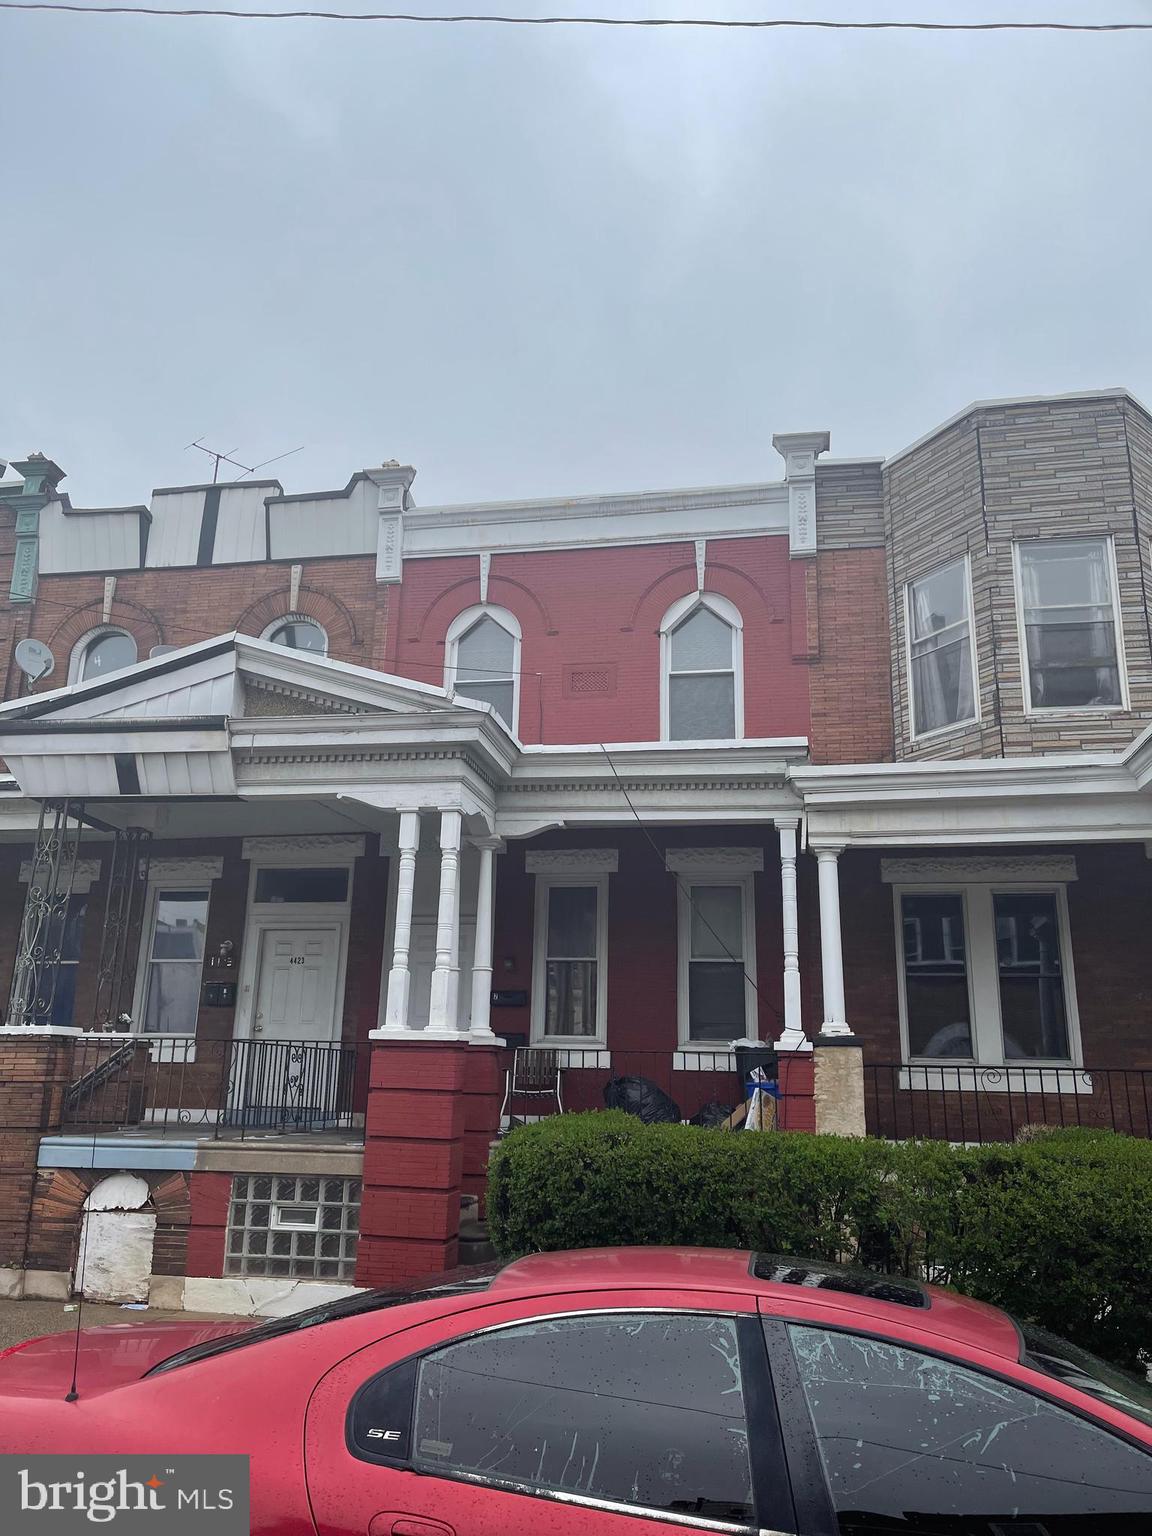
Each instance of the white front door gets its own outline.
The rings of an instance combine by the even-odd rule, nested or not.
[[[329,1042],[337,1036],[335,1013],[341,929],[334,926],[311,928],[266,928],[261,932],[255,1010],[251,1033],[255,1039]]]
[[[429,1020],[431,983],[436,951],[436,922],[416,920],[412,924],[410,950],[410,971],[409,1026],[417,1029],[425,1027]],[[460,976],[457,1027],[464,1031],[468,1029],[471,1013],[471,994],[475,931],[474,922],[462,921],[460,925]]]
[[[344,1069],[336,1011],[342,929],[335,925],[324,927],[263,928],[260,932],[254,1009],[249,1040],[237,1044],[229,1107],[242,1123],[314,1126],[332,1120],[340,1103]]]

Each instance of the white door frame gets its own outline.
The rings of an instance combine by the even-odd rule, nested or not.
[[[332,1024],[328,1037],[318,1037],[314,1043],[336,1043],[341,1039],[348,949],[348,920],[339,908],[301,905],[288,920],[262,912],[249,916],[245,940],[245,952],[241,969],[241,1001],[237,1006],[234,1037],[238,1040],[273,1038],[253,1035],[253,1027],[260,982],[260,962],[264,935],[277,931],[333,931],[337,933],[337,962]]]
[[[271,929],[338,928],[336,987],[334,997],[332,1027],[327,1043],[337,1042],[342,1035],[350,924],[356,859],[365,850],[363,838],[284,839],[282,846],[250,858],[249,883],[233,1038],[237,1040],[251,1039],[259,984],[259,963],[264,933]],[[259,870],[268,867],[304,867],[345,868],[348,875],[347,894],[344,903],[258,903],[255,898]]]

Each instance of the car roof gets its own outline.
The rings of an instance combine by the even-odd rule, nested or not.
[[[941,1342],[979,1349],[1017,1362],[1020,1352],[1019,1334],[1010,1317],[992,1306],[931,1285],[867,1273],[851,1266],[819,1263],[801,1258],[763,1257],[749,1251],[685,1247],[639,1247],[594,1249],[536,1254],[512,1262],[496,1274],[487,1293],[487,1299],[578,1291],[643,1288],[735,1292],[757,1297],[766,1311],[795,1318],[816,1318],[885,1331],[885,1326],[939,1336]],[[859,1288],[853,1283],[863,1278],[875,1283]]]

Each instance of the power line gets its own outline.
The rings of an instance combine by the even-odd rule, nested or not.
[[[1152,22],[1104,22],[1006,21],[968,22],[891,20],[865,21],[793,18],[614,17],[583,15],[557,16],[516,16],[480,13],[460,14],[368,13],[304,10],[256,11],[222,8],[165,8],[137,5],[92,5],[57,3],[52,0],[0,0],[0,9],[99,15],[131,15],[184,18],[224,18],[254,20],[309,20],[457,25],[468,24],[538,27],[571,26],[618,28],[677,28],[762,31],[776,29],[847,31],[902,31],[956,33],[1021,32],[1090,33],[1152,32]]]
[[[746,985],[750,986],[758,999],[762,1000],[779,1021],[782,1017],[780,1012],[770,1000],[762,994],[756,982],[749,973],[742,959],[734,954],[696,901],[691,888],[682,878],[678,872],[667,869],[666,852],[660,849],[634,803],[605,743],[599,743],[600,749],[604,755],[628,807],[647,841],[666,872],[672,874],[676,887],[684,896],[693,912],[708,930],[730,962],[740,967]],[[707,1042],[695,1042],[702,1047]]]

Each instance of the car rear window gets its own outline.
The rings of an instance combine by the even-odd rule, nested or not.
[[[1021,1362],[1152,1426],[1152,1388],[1147,1379],[1107,1362],[1059,1337],[1032,1325],[1018,1324],[1023,1342]]]
[[[494,1265],[464,1280],[407,1292],[376,1290],[361,1292],[290,1315],[267,1320],[242,1333],[229,1335],[193,1346],[161,1361],[144,1374],[149,1377],[196,1362],[332,1322],[412,1303],[480,1293],[488,1289],[499,1270],[500,1265]]]

